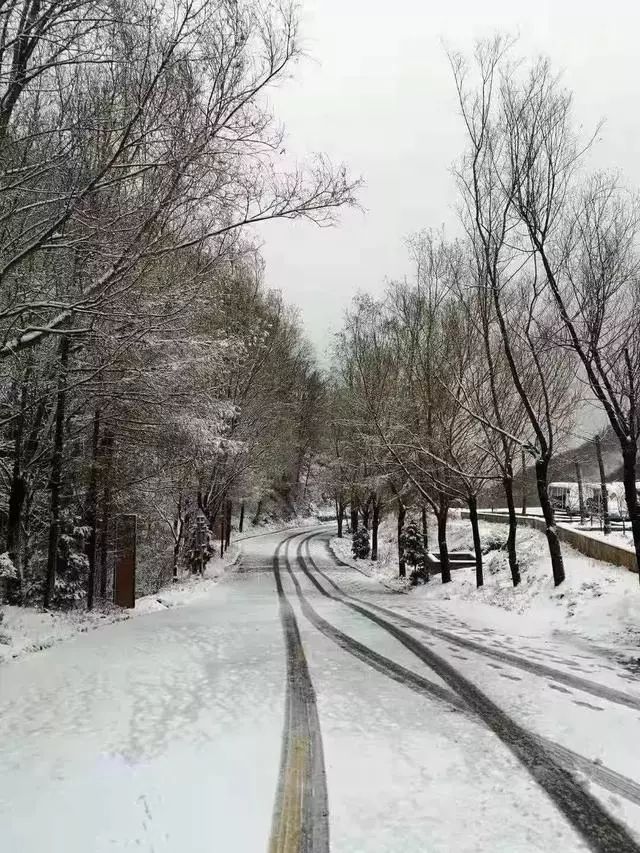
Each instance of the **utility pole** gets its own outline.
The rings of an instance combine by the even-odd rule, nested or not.
[[[583,483],[580,464],[575,458],[574,460],[578,489],[579,508],[581,525],[584,525],[586,520],[586,515],[584,499]]]
[[[601,498],[602,502],[603,530],[604,534],[608,535],[611,531],[608,502],[608,495],[603,461],[601,449],[600,436],[596,433],[595,440],[595,445],[600,477]]]

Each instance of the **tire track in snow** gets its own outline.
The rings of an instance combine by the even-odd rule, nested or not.
[[[279,601],[280,618],[284,636],[286,653],[287,681],[285,704],[285,714],[280,767],[269,847],[269,853],[329,853],[328,799],[321,733],[315,694],[301,640],[295,615],[282,586],[280,574],[280,552],[285,547],[285,562],[290,541],[300,534],[293,534],[278,544],[272,565]]]
[[[510,750],[553,802],[591,849],[600,853],[640,853],[640,847],[624,827],[607,812],[585,789],[557,759],[558,751],[546,748],[543,741],[520,726],[474,684],[467,679],[443,658],[395,625],[356,603],[354,599],[343,594],[335,595],[323,588],[302,560],[301,569],[323,595],[338,601],[371,621],[393,636],[435,672],[496,735]],[[325,579],[329,579],[310,558],[317,572]],[[333,587],[340,590],[334,582],[330,581]]]
[[[467,707],[453,692],[434,683],[375,651],[338,629],[322,617],[307,600],[291,567],[287,564],[287,570],[294,585],[303,614],[320,632],[342,648],[377,671],[420,694],[446,703],[457,710],[463,710]],[[302,545],[309,540],[304,540],[298,545],[297,557],[303,567]]]
[[[289,569],[305,616],[323,633],[347,651],[385,675],[417,692],[432,698],[440,699],[459,710],[469,712],[467,705],[454,693],[437,685],[411,671],[376,653],[339,631],[319,616],[304,596],[299,584]],[[539,735],[534,735],[568,770],[581,772],[605,789],[640,806],[640,784],[629,778],[601,764],[596,764],[590,759]],[[298,559],[304,562],[301,551],[303,543],[307,546],[307,557],[316,570],[320,572],[309,552],[309,544],[313,536],[309,536],[298,547]]]
[[[635,710],[640,710],[640,699],[624,692],[598,683],[519,656],[513,653],[498,650],[469,639],[463,638],[451,632],[433,627],[398,612],[352,595],[344,591],[327,575],[314,564],[315,569],[343,596],[364,605],[393,619],[403,627],[416,629],[453,643],[460,647],[508,664],[517,668],[571,687],[592,695]],[[342,566],[351,567],[347,563],[335,561]],[[315,532],[315,537],[322,534]]]

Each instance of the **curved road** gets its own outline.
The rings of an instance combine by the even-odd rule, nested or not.
[[[597,672],[583,672],[555,649],[511,650],[437,611],[416,612],[409,596],[398,596],[336,561],[327,549],[329,529],[274,534],[245,541],[240,566],[228,573],[204,602],[118,623],[0,668],[0,847],[8,853],[139,851],[194,853],[435,853],[483,851],[640,851],[640,764],[635,743],[623,742],[629,724],[637,725],[640,688],[613,673],[603,680]],[[612,762],[593,761],[588,747],[596,738]]]

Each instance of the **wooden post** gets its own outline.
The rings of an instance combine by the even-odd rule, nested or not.
[[[521,450],[522,472],[522,479],[521,483],[522,489],[522,515],[527,515],[527,495],[526,472],[526,460],[525,451],[523,447]]]
[[[92,454],[89,481],[86,502],[87,506],[86,515],[86,521],[91,530],[87,550],[87,555],[89,567],[87,582],[87,609],[92,610],[95,588],[97,545],[97,501],[98,489],[97,474],[99,450],[100,426],[100,410],[97,406],[94,412],[92,439]]]
[[[116,562],[114,578],[114,602],[121,607],[135,608],[137,516],[132,514],[124,514],[117,517],[116,522]]]

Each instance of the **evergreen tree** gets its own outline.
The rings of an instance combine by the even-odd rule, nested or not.
[[[360,527],[354,532],[352,540],[352,551],[356,559],[364,559],[368,558],[370,549],[369,536],[368,530],[364,527]]]
[[[416,585],[421,582],[427,582],[429,578],[426,559],[426,552],[424,547],[423,538],[419,531],[415,521],[411,519],[404,532],[402,538],[402,542],[405,560],[413,569],[410,574],[412,584]]]

